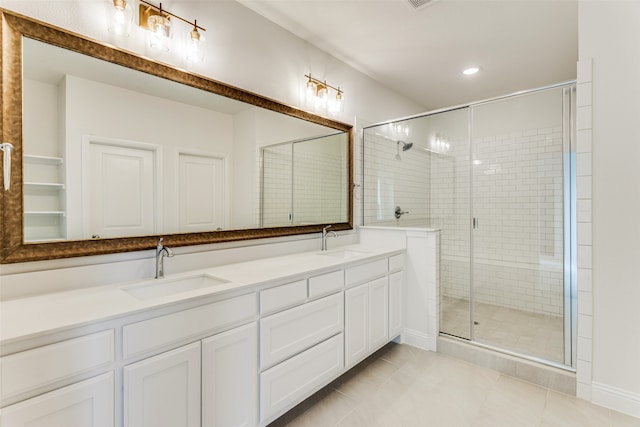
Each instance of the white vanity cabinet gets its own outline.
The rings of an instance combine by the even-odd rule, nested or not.
[[[124,386],[124,427],[169,427],[173,426],[196,427],[200,426],[201,381],[200,360],[201,353],[200,341],[129,365],[123,368]]]
[[[4,427],[114,427],[114,383],[113,372],[108,372],[99,376],[70,385],[4,408],[0,412],[0,424]]]
[[[403,271],[398,271],[389,275],[389,329],[388,333],[389,339],[393,339],[402,333],[403,326],[403,296],[404,292],[403,285]]]
[[[343,351],[344,305],[343,291],[344,283],[344,271],[340,270],[311,277],[304,284],[306,302],[271,315],[262,317],[260,321],[260,424],[264,426],[327,384],[343,372],[344,349]],[[299,290],[300,282],[263,291],[267,295],[284,286]]]
[[[389,262],[388,268],[389,272],[389,338],[393,339],[401,334],[404,324],[403,320],[404,280],[403,270],[404,268],[404,254],[398,254],[388,258]]]
[[[52,343],[1,357],[0,362],[0,402],[4,405],[13,402],[19,402],[0,409],[0,424],[4,427],[43,426],[49,427],[62,426],[66,427],[105,426],[114,427],[114,386],[113,363],[115,359],[115,341],[113,328],[103,331]]]
[[[399,254],[382,260],[375,261],[349,268],[345,272],[347,289],[345,293],[345,368],[349,369],[358,363],[401,333],[402,329],[402,307],[403,281],[402,270],[404,262],[403,254]]]
[[[349,289],[345,291],[345,367],[349,369],[362,360],[369,354],[369,286],[367,282],[365,284]]]
[[[123,367],[124,406],[124,427],[171,427],[175,426],[196,427],[220,427],[253,426],[257,425],[258,373],[257,327],[255,320],[257,316],[256,293],[245,295],[157,317],[123,327],[124,353],[139,354],[177,342],[193,334],[201,334],[206,331],[224,331],[169,351],[163,352]],[[227,330],[233,324],[250,323]]]
[[[257,326],[255,322],[206,339],[202,341],[202,427],[247,427],[257,425],[258,411],[258,345]]]
[[[386,344],[389,340],[388,328],[389,318],[389,301],[388,290],[389,292],[388,278],[384,277],[373,281],[369,284],[369,353],[372,353]]]
[[[388,280],[386,276],[349,289],[345,291],[345,365],[348,370],[376,350],[388,342]]]
[[[99,321],[78,322],[48,333],[45,328],[31,339],[11,343],[12,353],[0,356],[0,426],[7,427],[244,427],[265,426],[331,382],[401,333],[403,326],[403,255],[397,250],[373,252],[370,257],[331,263],[323,256],[324,267],[314,270],[292,269],[293,273],[283,272],[281,277],[195,298],[146,305]],[[257,263],[259,268],[271,267]]]
[[[253,426],[257,425],[257,328],[255,322],[152,357],[124,367],[124,427],[171,427],[175,426],[196,427],[230,427]]]

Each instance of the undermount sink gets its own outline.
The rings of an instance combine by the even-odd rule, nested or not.
[[[323,255],[337,258],[341,258],[345,259],[365,255],[369,252],[364,251],[348,249],[343,249],[339,250],[335,250],[320,253]]]
[[[200,275],[173,279],[169,278],[159,279],[149,281],[142,283],[127,286],[120,289],[139,300],[144,300],[172,295],[184,292],[206,288],[228,283],[230,282],[227,280],[207,275]]]

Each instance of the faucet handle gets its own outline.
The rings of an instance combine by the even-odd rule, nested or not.
[[[323,228],[323,232],[326,232],[330,227],[331,229],[332,225],[328,225]]]

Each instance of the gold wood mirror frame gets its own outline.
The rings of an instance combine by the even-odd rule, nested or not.
[[[163,236],[168,246],[186,246],[304,234],[320,232],[324,224],[267,228],[245,229],[132,237],[35,243],[24,243],[23,189],[23,143],[22,92],[23,88],[22,51],[22,38],[27,37],[160,77],[276,112],[345,132],[348,136],[348,222],[331,225],[333,230],[353,229],[353,133],[351,125],[318,116],[241,89],[207,78],[186,72],[106,45],[33,19],[0,9],[2,16],[0,34],[2,46],[0,91],[2,99],[1,141],[13,143],[10,188],[7,192],[0,188],[0,243],[0,264],[143,250],[154,248],[159,237]]]

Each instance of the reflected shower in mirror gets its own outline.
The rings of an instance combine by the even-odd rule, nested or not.
[[[262,184],[260,220],[261,226],[268,227],[317,224],[319,220],[326,224],[346,222],[348,211],[348,172],[343,166],[347,158],[347,136],[344,132],[333,135],[268,146],[261,148],[262,170]]]

